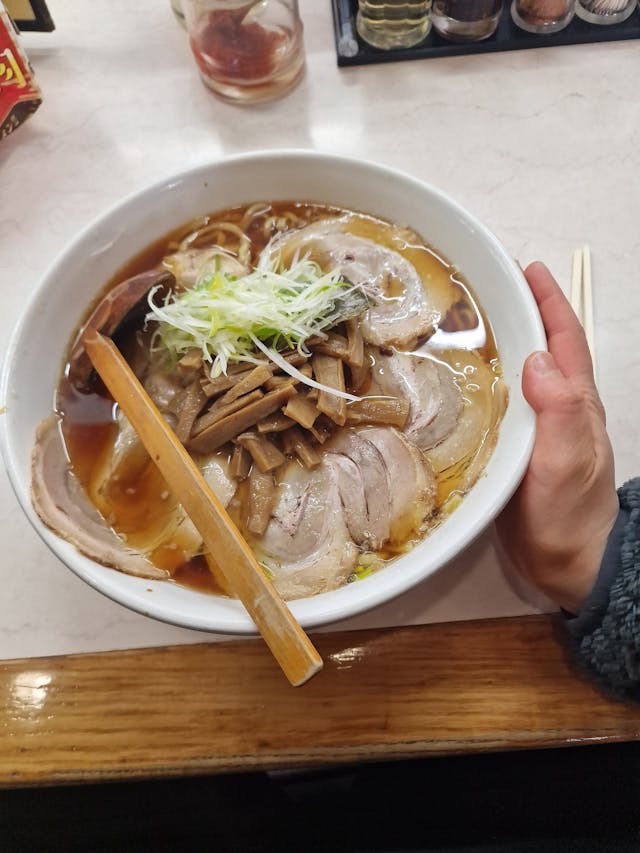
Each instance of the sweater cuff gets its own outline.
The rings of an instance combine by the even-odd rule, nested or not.
[[[578,660],[587,671],[605,688],[617,696],[640,699],[640,478],[636,478],[619,489],[620,513],[608,541],[600,573],[590,597],[579,615],[568,622]]]
[[[621,507],[613,528],[609,536],[597,578],[593,588],[587,600],[577,616],[564,612],[567,619],[567,627],[573,636],[578,638],[590,633],[600,624],[608,607],[611,588],[622,567],[621,552],[624,536],[629,520],[629,510]]]

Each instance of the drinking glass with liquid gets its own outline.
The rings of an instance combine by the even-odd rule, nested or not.
[[[431,0],[358,0],[358,13],[356,19],[356,28],[362,39],[372,46],[382,49],[409,48],[421,42],[429,33],[431,22],[430,16]]]
[[[294,87],[301,77],[304,69],[303,29],[296,0],[181,0],[191,47],[203,81],[208,87],[225,100],[238,103],[254,103],[279,97]]]
[[[575,0],[513,0],[511,7],[511,15],[515,24],[525,31],[538,34],[550,34],[563,30],[571,21],[575,12]]]
[[[461,42],[470,42],[479,41],[490,37],[496,31],[502,10],[502,0],[433,0],[432,19],[434,29],[442,36],[450,41]]]

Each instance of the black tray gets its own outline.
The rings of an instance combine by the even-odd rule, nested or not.
[[[355,27],[355,17],[357,10],[357,0],[332,0],[335,39],[338,65],[345,66],[493,52],[531,48],[634,39],[640,38],[640,17],[637,8],[626,21],[617,24],[601,25],[588,23],[575,16],[569,25],[562,31],[552,34],[543,35],[527,33],[517,27],[511,18],[510,10],[511,0],[506,0],[496,33],[490,38],[483,41],[457,44],[445,40],[432,30],[421,43],[411,48],[403,49],[381,50],[370,46],[358,36]],[[357,47],[357,53],[349,56],[348,41],[353,51]]]

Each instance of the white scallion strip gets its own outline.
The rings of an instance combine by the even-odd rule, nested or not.
[[[306,376],[293,366],[286,361],[276,350],[266,347],[259,339],[254,337],[253,341],[256,347],[285,372],[294,378],[307,385],[313,388],[330,393],[338,397],[343,398],[350,402],[358,402],[361,398],[324,385]]]
[[[278,269],[277,259],[269,267],[262,258],[257,269],[237,279],[218,270],[201,277],[194,288],[178,294],[170,294],[161,305],[153,302],[157,289],[151,291],[148,298],[150,310],[146,319],[160,322],[154,344],[158,346],[157,340],[174,357],[178,358],[196,346],[200,349],[206,361],[212,362],[211,373],[213,377],[226,372],[229,362],[261,363],[257,349],[288,373],[306,384],[352,401],[361,399],[310,380],[286,362],[277,350],[286,348],[303,350],[305,341],[347,318],[366,310],[368,302],[361,289],[343,280],[339,268],[325,274],[317,264],[305,257],[301,259],[296,257],[289,269]]]

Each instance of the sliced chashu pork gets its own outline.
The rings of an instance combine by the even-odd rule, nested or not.
[[[398,351],[388,355],[376,353],[372,376],[371,393],[399,395],[409,400],[411,408],[404,432],[409,441],[425,451],[437,446],[456,429],[463,409],[463,396],[453,371],[447,364],[424,357]]]
[[[344,515],[350,533],[355,542],[369,550],[378,550],[390,538],[391,492],[387,463],[376,446],[365,438],[365,430],[350,429],[339,432],[326,449],[332,463],[338,467],[339,473],[338,480]]]
[[[361,318],[361,328],[365,341],[379,346],[406,345],[432,333],[441,316],[441,312],[429,299],[423,283],[414,265],[396,251],[372,240],[349,233],[346,221],[338,218],[319,221],[296,231],[277,236],[264,251],[275,257],[279,252],[287,263],[294,253],[303,254],[307,253],[324,268],[339,267],[343,275],[355,285],[363,286],[376,302]]]
[[[436,507],[437,482],[432,467],[421,452],[412,444],[396,428],[372,426],[359,429],[359,436],[376,448],[384,461],[387,473],[390,498],[389,528],[389,542],[394,543],[402,543],[413,533],[418,532],[424,523],[432,514]]]
[[[449,363],[452,369],[463,372],[459,379],[463,400],[463,406],[456,428],[442,441],[426,453],[436,472],[448,472],[457,477],[460,469],[464,469],[459,488],[464,490],[475,482],[488,462],[497,438],[497,427],[506,409],[508,398],[508,391],[503,381],[485,361],[476,352],[465,352],[463,365],[460,361],[460,352],[450,351],[442,353],[438,352],[438,357]]]
[[[231,276],[240,277],[248,272],[247,268],[234,256],[217,247],[188,249],[175,253],[164,258],[163,264],[174,276],[180,289],[190,289],[194,287],[201,276],[212,275],[218,271]]]
[[[169,573],[154,566],[146,556],[163,545],[172,545],[188,559],[202,549],[202,538],[180,505],[168,496],[165,517],[137,535],[135,548],[129,547],[110,526],[97,507],[108,513],[110,493],[113,485],[126,470],[129,481],[148,464],[149,458],[127,420],[122,418],[112,451],[95,471],[90,485],[91,501],[74,475],[68,460],[57,417],[53,416],[39,426],[32,456],[32,503],[42,521],[54,532],[96,562],[132,575],[160,579],[168,578]],[[197,460],[202,473],[219,500],[226,508],[235,493],[236,483],[229,477],[227,459],[216,454]]]
[[[435,476],[420,452],[393,427],[364,427],[342,431],[326,446],[321,465],[312,471],[305,469],[296,462],[290,463],[279,476],[275,508],[263,538],[253,540],[252,545],[259,559],[273,574],[275,587],[288,600],[331,590],[343,584],[354,569],[361,550],[377,550],[389,542],[402,542],[432,514],[435,504]]]
[[[344,583],[356,565],[358,550],[350,536],[344,519],[338,484],[338,470],[325,459],[319,467],[311,471],[302,467],[298,462],[292,462],[285,466],[279,478],[275,504],[271,519],[262,538],[250,541],[258,559],[271,571],[276,589],[285,599],[295,599],[334,589]]]
[[[339,433],[326,448],[330,457],[340,470],[339,487],[346,522],[351,536],[358,545],[368,550],[378,550],[388,542],[396,543],[404,541],[413,531],[417,531],[433,511],[435,505],[436,481],[430,466],[416,447],[409,443],[397,429],[390,427],[378,427],[370,426]]]
[[[159,579],[168,578],[168,573],[157,568],[141,554],[127,548],[123,542],[109,526],[92,503],[88,499],[70,468],[63,442],[57,417],[51,416],[38,427],[32,458],[32,473],[31,494],[32,504],[43,523],[60,537],[73,545],[82,553],[101,564],[137,576]]]
[[[371,393],[400,394],[411,402],[410,414],[404,432],[410,442],[422,449],[437,474],[448,472],[457,478],[462,477],[457,488],[464,490],[476,480],[489,457],[497,435],[495,427],[503,416],[507,401],[507,391],[501,379],[475,351],[438,351],[438,360],[397,351],[389,355],[376,353]]]

